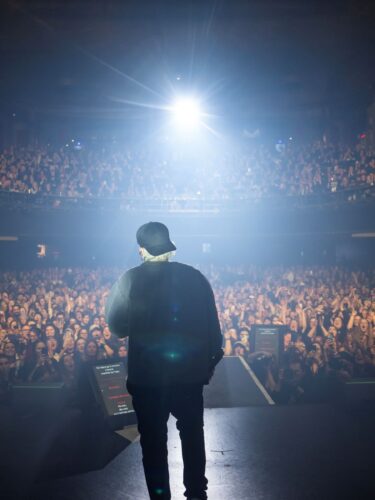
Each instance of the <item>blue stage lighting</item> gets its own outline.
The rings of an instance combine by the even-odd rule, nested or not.
[[[195,127],[200,123],[202,114],[198,100],[190,97],[178,98],[172,107],[172,111],[174,118],[175,123],[179,126],[185,129],[191,129]]]

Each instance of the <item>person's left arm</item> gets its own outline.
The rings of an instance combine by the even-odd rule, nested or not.
[[[205,278],[206,286],[207,305],[208,319],[208,330],[210,349],[210,357],[211,367],[213,370],[216,365],[220,361],[224,354],[223,348],[223,337],[221,332],[220,323],[218,317],[214,294],[210,285],[208,281]]]

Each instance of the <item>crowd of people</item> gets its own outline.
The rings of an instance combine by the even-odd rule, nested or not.
[[[243,356],[250,364],[266,388],[276,401],[288,403],[293,402],[319,400],[330,384],[358,377],[375,376],[375,272],[352,271],[341,268],[221,268],[209,267],[203,271],[213,284],[223,335],[224,354]],[[119,339],[112,334],[105,321],[104,311],[106,299],[111,285],[122,272],[118,269],[64,269],[54,268],[27,272],[5,272],[0,275],[0,400],[4,402],[9,397],[11,386],[18,381],[33,382],[63,381],[74,393],[80,368],[86,364],[108,359],[127,361],[127,339]],[[256,324],[281,325],[283,332],[284,354],[278,363],[270,353],[251,352],[251,330]]]
[[[375,274],[373,270],[366,272],[356,272],[340,268],[298,267],[300,268],[238,269],[213,274],[224,340],[225,355],[240,355],[246,358],[270,394],[279,402],[320,401],[334,396],[333,392],[340,383],[358,377],[375,377]],[[251,334],[253,325],[280,325],[280,333],[283,337],[283,355],[278,361],[268,353],[251,353]]]
[[[282,195],[289,196],[303,196],[341,192],[356,189],[372,189],[375,183],[375,154],[371,148],[359,142],[356,146],[335,146],[323,140],[306,146],[293,143],[276,147],[256,147],[240,152],[213,151],[203,155],[194,155],[193,151],[184,150],[179,152],[160,148],[148,151],[134,148],[121,150],[85,148],[74,149],[73,144],[54,151],[51,147],[39,148],[11,148],[0,153],[0,191],[47,195],[62,198],[86,198],[142,200],[243,200]]]

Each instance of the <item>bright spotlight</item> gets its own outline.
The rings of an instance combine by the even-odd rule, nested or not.
[[[172,112],[174,116],[175,122],[180,126],[184,128],[192,128],[199,124],[202,115],[198,101],[192,98],[179,98],[175,103],[172,108]]]

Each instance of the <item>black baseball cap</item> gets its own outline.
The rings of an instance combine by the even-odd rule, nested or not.
[[[140,227],[137,232],[136,235],[137,242],[139,246],[146,249],[151,255],[156,256],[161,255],[168,252],[176,250],[176,246],[171,242],[169,235],[169,231],[167,227],[162,223],[158,222],[148,222]]]

